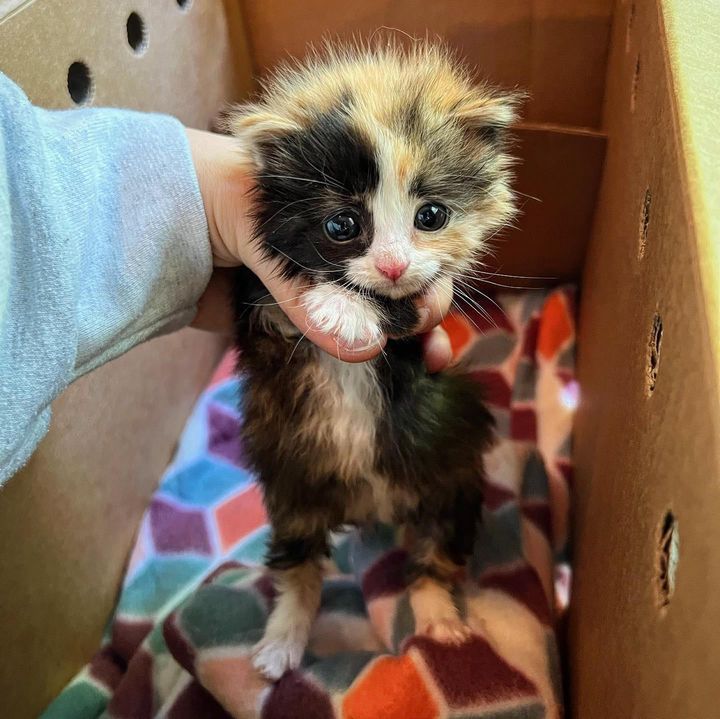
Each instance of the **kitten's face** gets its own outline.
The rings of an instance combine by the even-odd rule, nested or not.
[[[281,260],[287,276],[303,275],[314,283],[336,283],[351,291],[397,299],[421,293],[443,276],[460,276],[486,249],[487,239],[507,222],[513,214],[512,194],[508,187],[510,160],[504,153],[503,131],[514,118],[515,98],[472,85],[466,74],[438,47],[419,43],[408,53],[392,48],[343,54],[338,50],[301,68],[285,71],[271,83],[261,104],[241,108],[231,124],[257,176],[257,234],[269,254]]]

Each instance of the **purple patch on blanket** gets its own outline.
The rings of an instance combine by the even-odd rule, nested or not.
[[[548,502],[544,502],[528,501],[521,504],[523,515],[531,521],[543,534],[550,542],[552,539],[552,516],[550,506]]]
[[[537,421],[535,409],[529,406],[523,407],[513,407],[511,411],[510,431],[510,435],[512,439],[524,441],[531,441],[535,442],[537,439]]]
[[[246,468],[244,452],[239,438],[240,434],[241,423],[238,417],[219,405],[211,402],[208,406],[208,452],[241,467]]]
[[[178,663],[187,671],[193,674],[196,655],[193,647],[184,634],[178,625],[177,616],[177,612],[174,612],[167,617],[163,625],[163,637],[169,651]]]
[[[517,496],[513,492],[506,488],[488,481],[485,481],[483,485],[483,501],[485,508],[491,511],[495,511],[507,503],[517,501]]]
[[[257,580],[254,585],[259,594],[263,597],[266,602],[268,607],[271,607],[274,603],[277,594],[274,582],[272,576],[263,573]]]
[[[127,662],[114,651],[110,646],[106,646],[94,656],[89,665],[89,674],[96,681],[104,686],[110,693],[118,686],[126,671],[127,667]]]
[[[556,461],[555,465],[558,470],[562,475],[568,486],[572,489],[573,483],[573,467],[569,460],[564,459],[560,459]]]
[[[146,651],[142,650],[135,655],[130,663],[126,674],[115,693],[108,707],[108,715],[113,719],[151,719],[153,715],[153,684],[152,671],[153,659]]]
[[[506,378],[499,370],[493,369],[482,369],[471,372],[471,376],[482,386],[484,395],[487,403],[492,406],[506,409],[510,407],[512,396],[512,389]]]
[[[227,571],[233,569],[244,569],[247,565],[234,560],[230,560],[222,563],[209,573],[203,580],[202,584],[210,584],[218,577]]]
[[[204,515],[202,510],[195,510],[183,508],[157,497],[152,500],[150,508],[150,515],[153,541],[157,550],[163,553],[182,552],[194,551],[202,554],[211,555],[212,549]]]
[[[154,627],[153,621],[146,619],[141,620],[134,618],[125,618],[119,614],[115,619],[112,626],[111,641],[111,646],[114,652],[126,662],[129,662],[146,637]]]
[[[367,601],[380,596],[393,595],[401,592],[407,587],[406,569],[408,554],[404,549],[394,549],[384,555],[368,569],[363,578],[362,583],[363,592]]]
[[[167,719],[216,719],[231,719],[231,715],[226,712],[207,690],[202,687],[197,681],[193,681],[181,692],[167,716]]]
[[[528,322],[526,326],[523,341],[522,356],[525,358],[530,360],[535,364],[535,356],[540,326],[540,319],[536,314]]]
[[[294,717],[302,716],[308,719],[334,719],[335,715],[328,695],[316,686],[305,680],[299,672],[291,672],[284,675],[276,685],[263,706],[261,715],[262,719],[287,719]]]

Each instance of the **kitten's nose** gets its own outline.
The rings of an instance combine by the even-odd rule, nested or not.
[[[398,280],[402,276],[409,265],[409,261],[397,261],[391,260],[389,261],[376,261],[375,265],[377,270],[383,275],[394,282]]]

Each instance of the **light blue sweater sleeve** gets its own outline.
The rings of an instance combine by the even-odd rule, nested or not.
[[[46,111],[33,107],[18,88],[0,72],[0,485],[25,462],[49,426],[51,401],[75,378],[119,355],[145,339],[181,327],[193,318],[196,302],[210,279],[211,259],[207,223],[183,125],[170,117],[108,109]]]

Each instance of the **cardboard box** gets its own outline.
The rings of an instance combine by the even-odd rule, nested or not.
[[[528,89],[532,96],[518,131],[522,161],[518,189],[527,195],[520,231],[509,233],[498,261],[504,272],[578,280],[581,284],[579,364],[582,398],[575,439],[574,522],[575,582],[568,642],[567,682],[570,714],[583,719],[700,719],[717,715],[720,698],[720,566],[715,549],[720,543],[720,407],[718,387],[720,340],[719,80],[718,41],[720,6],[713,0],[505,0],[501,3],[476,0],[368,0],[340,3],[329,0],[117,0],[113,3],[0,0],[0,69],[15,79],[38,105],[70,107],[85,85],[87,102],[172,112],[189,125],[206,127],[224,101],[242,99],[252,87],[252,74],[266,71],[287,54],[301,55],[307,43],[328,35],[369,34],[384,25],[412,34],[443,36],[494,82]],[[92,654],[109,614],[134,528],[190,405],[221,348],[216,339],[188,331],[147,344],[77,383],[57,402],[53,428],[29,465],[0,493],[0,632],[3,637],[0,688],[5,717],[33,717]],[[100,392],[116,404],[112,423],[98,414],[94,398]],[[85,69],[67,79],[72,63],[83,63],[93,80],[88,91]],[[127,20],[134,11],[142,25],[128,36]],[[163,359],[181,345],[172,367]]]

